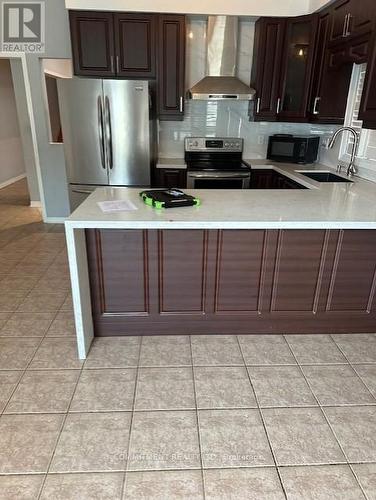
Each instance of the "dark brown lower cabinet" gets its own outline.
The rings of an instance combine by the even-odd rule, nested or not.
[[[376,278],[376,231],[354,230],[87,230],[87,242],[95,331],[96,336],[127,335],[182,334],[322,333],[376,332],[376,305],[375,300]]]

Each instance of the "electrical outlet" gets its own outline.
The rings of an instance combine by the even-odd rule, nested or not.
[[[265,141],[265,136],[261,135],[259,135],[258,138],[258,143],[259,145],[263,145]]]

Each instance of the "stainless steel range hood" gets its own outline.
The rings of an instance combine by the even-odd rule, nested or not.
[[[190,98],[198,100],[218,100],[222,99],[231,100],[253,100],[255,95],[255,90],[245,84],[236,77],[236,69],[238,38],[238,18],[234,16],[209,16],[208,20],[206,40],[207,42],[207,75],[190,89]]]

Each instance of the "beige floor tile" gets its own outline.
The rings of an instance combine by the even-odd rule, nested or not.
[[[71,284],[69,276],[64,276],[56,278],[57,277],[51,278],[47,269],[46,274],[40,279],[36,285],[36,289],[37,289],[39,293],[48,293],[65,292],[69,292],[71,289]]]
[[[258,400],[261,407],[286,407],[313,406],[318,405],[299,368],[295,366],[269,366],[267,367],[248,367],[249,374]]]
[[[128,470],[149,470],[182,469],[199,468],[201,464],[200,459],[196,413],[192,411],[158,411],[156,412],[138,412],[134,414],[132,426],[129,456]]]
[[[339,347],[347,358],[352,363],[376,363],[376,335],[334,335],[333,338],[335,342]]]
[[[22,371],[0,371],[0,414],[4,409],[8,400],[12,394],[23,373]]]
[[[18,311],[21,312],[57,312],[60,308],[64,302],[66,295],[66,291],[60,292],[51,293],[49,292],[45,293],[41,293],[35,290],[33,290],[24,300],[19,306]]]
[[[251,409],[249,410],[241,409],[243,410],[199,410],[199,424],[202,454],[204,467],[214,468],[233,467],[243,467],[273,465],[274,463],[259,411]]]
[[[1,331],[1,330],[4,326],[9,318],[12,314],[13,313],[7,312],[0,312],[0,333]]]
[[[75,474],[48,474],[39,500],[121,500],[124,473],[77,473]]]
[[[195,367],[194,371],[197,402],[198,408],[248,408],[257,407],[256,401],[250,381],[245,367]]]
[[[16,370],[25,369],[36,351],[40,341],[39,339],[24,338],[20,339],[6,338],[0,338],[0,367],[4,370]]]
[[[0,292],[0,312],[13,312],[17,310],[20,305],[24,300],[28,292],[18,290],[20,291],[4,292]]]
[[[368,365],[354,365],[354,368],[357,373],[366,385],[372,394],[376,397],[376,364],[372,364]]]
[[[73,311],[73,304],[72,297],[71,293],[69,293],[66,298],[61,307],[61,311]]]
[[[247,365],[286,365],[297,364],[289,348],[282,335],[243,335],[238,337],[245,361]]]
[[[319,401],[321,405],[328,405],[365,404],[376,404],[376,401],[350,365],[339,365],[337,366],[304,366],[303,370],[312,389]]]
[[[9,402],[4,413],[62,413],[67,411],[79,376],[79,370],[68,370],[50,371],[27,371],[21,381]]]
[[[143,337],[142,342],[140,358],[140,366],[147,366],[151,367],[156,366],[186,366],[192,364],[189,337],[187,336],[150,336],[146,337]]]
[[[82,363],[78,358],[76,341],[73,339],[45,338],[38,349],[30,366],[31,369],[73,369],[81,367]]]
[[[0,293],[14,292],[19,291],[23,291],[28,292],[33,289],[37,282],[37,277],[29,275],[12,274],[10,273],[7,277],[3,278],[0,282]]]
[[[46,472],[50,460],[60,431],[63,420],[63,415],[54,414],[42,415],[32,415],[1,415],[0,420],[0,473],[19,473]]]
[[[76,333],[73,312],[67,311],[60,311],[56,316],[49,329],[46,337],[72,337],[76,336]]]
[[[192,368],[140,368],[138,378],[135,405],[135,409],[140,410],[154,410],[159,409],[164,410],[191,409],[195,409],[195,403]]]
[[[119,368],[136,367],[138,362],[141,337],[116,337],[100,338],[96,337],[92,345],[85,363],[85,368]]]
[[[357,478],[361,485],[367,495],[368,500],[376,500],[376,463],[372,464],[356,464],[352,466]]]
[[[376,462],[376,407],[339,407],[335,408],[325,408],[325,413],[348,459],[351,463],[368,462]]]
[[[20,313],[16,312],[12,314],[7,322],[0,331],[0,336],[17,337],[43,337],[46,333],[56,313],[43,312],[39,313]]]
[[[298,363],[303,364],[338,364],[348,363],[329,335],[286,335],[285,337],[293,352],[297,359]]]
[[[87,412],[102,411],[117,411],[132,410],[133,404],[136,374],[136,369],[102,369],[98,370],[83,370],[69,411]]]
[[[0,500],[37,500],[44,480],[44,475],[6,475],[0,476]]]
[[[263,410],[264,418],[269,438],[276,457],[277,465],[307,465],[341,463],[346,461],[333,434],[322,413],[319,408],[283,408],[281,409],[267,409]]]
[[[21,261],[20,263],[16,265],[13,269],[13,272],[17,273],[21,275],[31,275],[37,277],[39,280],[45,272],[46,272],[49,266],[49,263],[40,263],[38,264],[34,263],[30,263]]]
[[[296,467],[284,467],[280,468],[281,477],[289,500],[317,499],[318,500],[365,500],[364,496],[350,468],[346,465],[335,466]]]
[[[125,488],[123,500],[174,500],[203,500],[203,489],[201,473],[200,471],[191,470],[192,471],[168,471],[128,472],[126,476]]]
[[[244,363],[239,347],[236,336],[205,335],[201,336],[192,336],[191,342],[192,344],[192,352],[193,362],[195,366],[215,365],[219,366],[230,365],[244,365]]]
[[[245,468],[241,469],[222,469],[206,470],[204,473],[206,500],[232,499],[235,500],[283,500],[285,497],[283,491],[277,472],[275,468]]]
[[[125,470],[131,419],[131,412],[116,413],[72,413],[68,415],[51,464],[50,472],[87,472],[118,471]]]

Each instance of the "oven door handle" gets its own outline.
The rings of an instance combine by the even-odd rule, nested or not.
[[[188,177],[192,178],[201,179],[223,179],[227,178],[234,179],[241,179],[248,178],[250,177],[250,173],[235,173],[237,174],[231,173],[202,173],[188,172]]]

